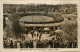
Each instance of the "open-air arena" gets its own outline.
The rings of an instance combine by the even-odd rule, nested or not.
[[[11,4],[4,4],[3,7],[3,47],[6,48],[78,48],[77,32],[77,8],[76,4],[71,4],[55,5],[39,4],[36,5],[32,4],[34,5],[29,5],[25,4],[27,5]]]

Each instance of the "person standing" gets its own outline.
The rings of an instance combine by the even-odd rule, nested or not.
[[[23,48],[22,42],[20,40],[20,48]]]
[[[11,39],[10,48],[13,48],[13,41]]]
[[[33,39],[33,35],[34,31],[32,29],[31,34]]]
[[[27,49],[28,47],[28,39],[25,43],[27,44],[25,45]]]
[[[20,44],[18,40],[17,44],[17,48],[20,48]]]
[[[4,40],[4,42],[3,45],[4,43],[4,48],[7,48],[7,44]]]
[[[15,48],[17,48],[17,41],[15,41]]]
[[[30,48],[33,48],[33,42],[34,41],[30,40]]]
[[[34,49],[35,48],[37,47],[37,43],[36,40],[34,40],[33,45]]]
[[[50,47],[53,48],[53,44],[51,39],[49,42]]]
[[[38,39],[37,44],[37,48],[40,48],[40,41]]]

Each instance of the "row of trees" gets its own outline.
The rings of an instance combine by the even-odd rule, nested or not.
[[[27,5],[29,4],[25,5],[13,5],[9,4],[5,4],[3,5],[4,13],[6,11],[10,13],[19,12],[30,12],[28,11],[32,12],[36,12],[39,11],[37,12],[44,11],[53,12],[66,13],[75,13],[76,12],[77,14],[77,8],[76,4],[69,4],[59,5],[61,4],[57,5],[49,5],[45,4],[37,5],[31,4]]]

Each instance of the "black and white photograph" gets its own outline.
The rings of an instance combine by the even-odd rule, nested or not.
[[[3,4],[3,48],[78,48],[78,33],[77,35],[78,31],[77,18],[78,18],[77,15],[78,15],[77,12],[77,5],[75,4],[54,4],[56,5],[50,4],[40,4],[31,3],[27,4]]]

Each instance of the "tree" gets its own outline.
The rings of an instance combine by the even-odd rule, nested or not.
[[[20,37],[22,32],[24,31],[22,26],[20,26],[19,21],[20,17],[21,18],[19,14],[13,14],[15,15],[11,15],[9,16],[10,20],[11,22],[12,20],[12,29],[14,33],[15,36],[16,34],[16,37]]]
[[[66,24],[62,26],[64,31],[66,34],[65,38],[71,42],[74,42],[72,41],[77,40],[77,23],[73,24],[67,24],[66,22]]]

